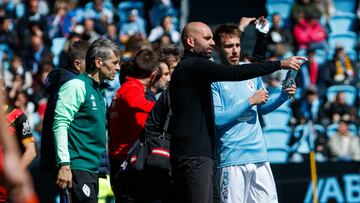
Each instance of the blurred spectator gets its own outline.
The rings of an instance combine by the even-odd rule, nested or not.
[[[31,72],[24,68],[22,58],[16,55],[12,58],[11,62],[10,67],[9,69],[4,71],[4,79],[6,87],[7,87],[9,88],[13,86],[17,76],[19,76],[23,82],[22,84],[21,82],[21,89],[24,90],[25,90],[31,87],[32,83],[32,76]]]
[[[39,0],[27,0],[29,1],[25,1],[25,15],[21,18],[19,20],[17,24],[17,32],[21,41],[21,46],[25,47],[29,46],[30,42],[31,41],[27,41],[32,38],[29,36],[36,35],[46,40],[48,39],[47,35],[48,31],[48,25],[46,16],[40,13],[39,4]]]
[[[320,122],[320,117],[322,112],[318,111],[320,110],[320,101],[318,97],[317,89],[313,87],[310,88],[305,90],[303,96],[298,100],[291,104],[294,118],[296,119],[298,124],[304,124],[308,122],[308,121],[312,121],[316,123]]]
[[[316,87],[318,83],[319,73],[319,66],[314,57],[315,55],[315,50],[313,49],[308,49],[307,52],[307,56],[308,60],[299,71],[299,73],[296,79],[297,88],[298,87],[303,89],[307,89],[310,87]]]
[[[113,24],[108,24],[106,28],[107,31],[104,37],[113,41],[114,42],[118,45],[120,45],[120,38],[118,34],[117,27]]]
[[[170,36],[171,43],[178,43],[180,39],[180,34],[175,28],[171,16],[165,16],[162,20],[161,25],[154,28],[151,31],[148,38],[149,42],[153,42],[161,38],[164,34],[168,34],[168,36]]]
[[[278,92],[281,88],[281,83],[283,79],[284,81],[285,75],[286,77],[287,70],[282,70],[271,73],[265,76],[263,76],[263,80],[267,86],[266,88],[269,92],[270,95],[273,91],[274,91]],[[280,56],[278,55],[276,51],[270,51],[270,56],[266,59],[269,61],[274,61],[281,60]]]
[[[64,0],[58,0],[55,2],[54,9],[54,14],[52,15],[48,18],[49,24],[49,36],[50,38],[61,37],[68,37],[71,31],[72,25],[71,19],[69,18],[67,14],[68,10],[69,9],[66,1]]]
[[[340,93],[336,94],[335,99],[334,101],[328,101],[328,102],[325,106],[325,111],[326,109],[327,117],[332,120],[331,121],[332,123],[336,123],[340,120],[342,119],[347,120],[354,119],[354,117],[352,114],[355,112],[351,109],[354,107],[352,107],[346,103],[346,99],[345,94],[344,92],[338,92]],[[356,120],[351,120],[354,121]]]
[[[166,46],[168,46],[174,43],[171,40],[171,36],[168,34],[163,34],[158,40],[154,41],[151,45],[154,50],[156,50],[160,48],[161,47]]]
[[[355,135],[351,135],[351,134],[349,130],[349,121],[345,120],[340,120],[338,124],[338,130],[336,134],[330,138],[328,145],[331,153],[333,157],[333,160],[348,161],[360,161],[360,142],[359,137]]]
[[[174,14],[175,11],[172,5],[172,4],[171,0],[153,0],[153,5],[149,12],[150,18],[150,22],[153,28],[161,25],[162,21],[163,18],[168,15],[173,14]]]
[[[93,42],[101,36],[95,31],[95,24],[93,19],[87,18],[84,22],[84,32],[82,34],[82,39],[89,41],[91,43]]]
[[[114,12],[108,8],[104,6],[104,4],[103,0],[93,0],[92,2],[88,3],[85,7],[84,13],[83,14],[84,18],[91,18],[98,23],[100,23],[104,25],[111,24],[113,23],[113,19],[114,15],[113,14]]]
[[[44,44],[43,38],[38,35],[34,34],[32,35],[31,36],[31,42],[30,46],[26,49],[25,49],[23,54],[24,56],[25,63],[25,67],[29,70],[34,74],[41,72],[41,70],[40,63],[43,58],[47,57],[52,56],[52,54],[48,46]]]
[[[328,86],[337,85],[355,85],[357,81],[356,74],[356,67],[354,62],[347,56],[343,47],[339,47],[335,49],[335,53],[333,59],[327,63],[327,68],[325,73],[324,74],[326,78],[325,79]]]
[[[330,16],[335,14],[335,9],[333,4],[333,0],[314,0],[314,3],[316,6],[320,11],[322,15],[322,17],[323,15],[328,22]]]
[[[17,93],[21,91],[26,91],[22,89],[22,87],[24,83],[24,82],[21,76],[19,75],[15,75],[15,77],[13,81],[13,85],[7,89],[9,90],[8,92],[8,96],[10,100],[14,100],[16,96]]]
[[[84,9],[82,7],[78,6],[78,0],[68,0],[68,6],[69,10],[68,12],[68,16],[75,25],[82,22],[83,20],[83,11]]]
[[[125,44],[128,40],[130,36],[135,34],[136,33],[140,33],[143,38],[146,38],[145,23],[143,19],[139,16],[138,15],[138,10],[134,9],[129,12],[128,21],[121,25],[120,32],[120,38],[121,42]]]
[[[294,37],[297,43],[298,47],[298,49],[305,49],[309,47],[316,48],[326,48],[326,33],[324,29],[315,17],[313,13],[305,13],[305,17],[298,20],[294,27]]]
[[[1,17],[5,16],[9,16],[9,18],[15,19],[16,17],[15,5],[16,5],[14,1],[4,0],[3,0],[0,5],[0,15]]]
[[[143,48],[144,48],[150,45],[149,44],[147,40],[143,38],[142,34],[140,33],[136,33],[133,35],[131,35],[125,45],[125,48],[123,56],[122,56],[124,60],[128,60],[133,58],[136,54],[139,51]]]
[[[290,30],[281,26],[281,17],[280,13],[274,13],[272,16],[272,26],[269,31],[268,36],[268,49],[271,51],[277,51],[277,55],[283,56],[286,52],[291,51],[293,51],[293,38],[292,34]],[[281,53],[280,51],[276,50],[281,50]]]
[[[294,5],[291,12],[292,12],[292,17],[294,21],[294,23],[297,23],[302,19],[308,14],[312,14],[315,19],[319,20],[321,16],[321,12],[317,7],[312,0],[297,0]]]
[[[34,128],[34,118],[35,108],[35,104],[29,100],[29,98],[28,94],[24,91],[18,91],[15,96],[14,100],[13,101],[13,106],[23,111],[28,118],[30,125],[31,130],[35,129]]]
[[[41,71],[33,76],[33,80],[31,96],[33,102],[37,103],[36,104],[46,97],[45,84],[45,80],[47,76],[54,68],[54,66],[52,62],[52,58],[50,57],[44,57],[40,63]]]
[[[113,22],[113,11],[108,8],[104,6],[103,0],[93,0],[93,1],[86,4],[84,8],[84,12],[82,16],[86,19],[92,19],[94,22],[94,30],[101,35],[102,35],[106,33],[106,27],[108,24]]]
[[[18,40],[17,35],[14,29],[13,28],[14,25],[12,23],[10,17],[6,16],[2,17],[0,17],[0,44],[4,44],[8,45],[8,47],[14,50],[15,49],[17,49],[19,41],[18,43]]]

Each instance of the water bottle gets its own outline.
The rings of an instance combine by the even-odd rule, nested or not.
[[[295,79],[298,72],[298,70],[293,69],[289,69],[284,80],[282,81],[282,85],[283,89],[290,88],[294,83],[295,85]],[[305,59],[301,65],[302,67],[308,59]]]
[[[289,70],[288,71],[285,78],[282,82],[282,85],[283,89],[290,88],[294,83],[295,85],[295,80],[298,70],[291,69]]]

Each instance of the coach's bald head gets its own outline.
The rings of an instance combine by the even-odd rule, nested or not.
[[[184,46],[185,51],[187,51],[192,52],[204,57],[210,58],[215,44],[213,40],[213,35],[211,30],[207,24],[200,22],[189,22],[184,28],[182,32],[182,42]]]

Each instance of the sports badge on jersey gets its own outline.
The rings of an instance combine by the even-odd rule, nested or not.
[[[252,80],[248,80],[247,83],[247,87],[248,87],[250,91],[254,92],[255,90],[255,85],[253,81]]]

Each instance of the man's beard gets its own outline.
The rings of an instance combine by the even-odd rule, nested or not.
[[[157,93],[159,93],[165,91],[167,88],[168,90],[169,84],[169,83],[162,85],[158,84],[160,83],[155,83],[155,87],[157,91]]]

